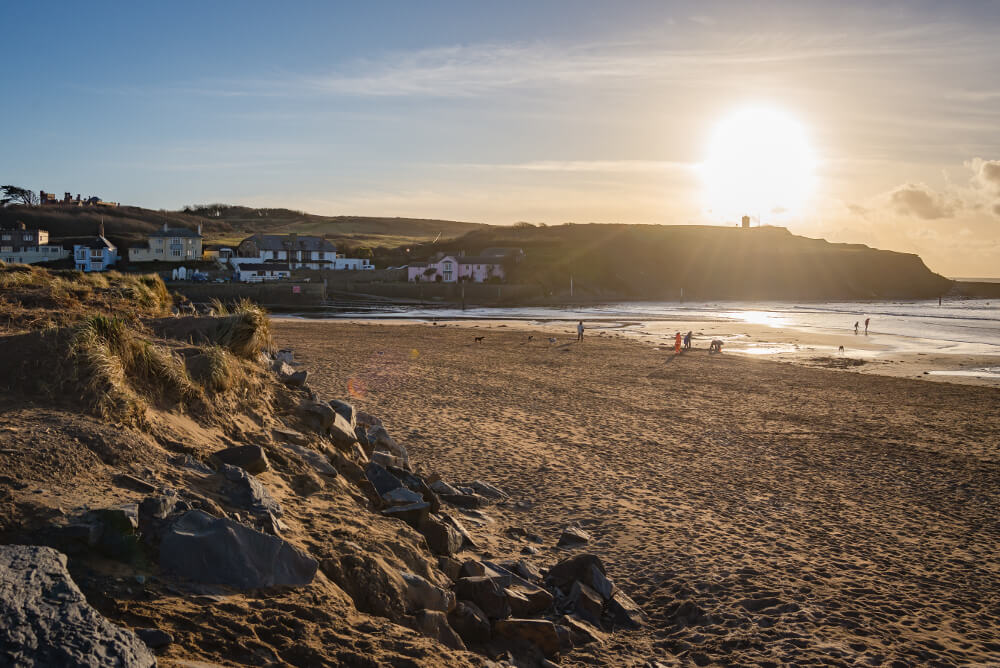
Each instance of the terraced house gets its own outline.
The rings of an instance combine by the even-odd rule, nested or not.
[[[150,234],[147,240],[147,246],[131,247],[128,251],[128,258],[130,262],[149,262],[153,261],[176,262],[190,262],[202,259],[202,242],[201,225],[195,230],[187,228],[169,228],[165,222],[162,228]]]
[[[18,222],[14,228],[8,229],[0,228],[0,262],[30,264],[58,260],[68,257],[68,252],[61,245],[48,245],[49,235],[46,230],[36,229],[27,229],[24,223]]]

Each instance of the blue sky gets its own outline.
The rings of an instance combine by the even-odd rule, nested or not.
[[[933,268],[946,273],[1000,274],[1000,162],[1000,50],[995,47],[1000,3],[667,3],[663,2],[397,3],[270,2],[38,3],[5,6],[4,63],[4,147],[0,155],[0,180],[42,190],[79,192],[158,209],[217,201],[296,208],[318,213],[415,216],[484,221],[726,223],[719,205],[702,199],[704,150],[715,127],[735,109],[752,104],[778,108],[802,125],[817,156],[816,185],[806,208],[762,213],[762,218],[804,234],[921,253]]]

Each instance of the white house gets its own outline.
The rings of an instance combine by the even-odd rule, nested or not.
[[[292,234],[274,235],[256,234],[243,240],[239,245],[235,256],[230,259],[231,264],[246,264],[279,261],[286,263],[291,270],[301,269],[316,270],[371,270],[375,267],[366,259],[347,258],[337,252],[334,244],[321,237]]]
[[[505,278],[505,273],[502,262],[503,257],[495,256],[463,256],[447,255],[434,262],[420,262],[410,263],[407,268],[409,282],[439,282],[452,283],[460,281],[482,282],[493,278],[501,280]]]
[[[275,260],[256,261],[256,258],[241,258],[233,257],[230,261],[238,281],[246,283],[255,283],[287,279],[291,277],[291,267],[287,261]]]
[[[74,245],[73,255],[76,269],[85,272],[96,272],[103,271],[114,265],[119,258],[117,254],[117,248],[101,234]]]
[[[196,230],[185,228],[169,228],[165,222],[162,228],[148,235],[146,246],[132,247],[128,249],[128,257],[130,262],[148,262],[153,261],[176,262],[187,262],[200,260],[202,256],[202,245],[201,224]]]

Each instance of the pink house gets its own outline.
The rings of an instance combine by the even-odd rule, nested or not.
[[[447,255],[434,262],[419,262],[411,263],[408,267],[408,282],[434,282],[439,281],[449,283],[457,282],[461,280],[480,283],[492,278],[503,279],[505,274],[502,264],[502,258],[494,256],[461,256]]]

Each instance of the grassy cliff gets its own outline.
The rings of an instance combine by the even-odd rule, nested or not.
[[[834,299],[931,298],[949,291],[953,282],[930,271],[917,255],[879,250],[856,244],[839,244],[794,235],[784,228],[770,227],[748,229],[708,226],[612,225],[590,224],[547,227],[490,227],[438,245],[437,250],[472,254],[491,246],[522,247],[527,255],[521,263],[508,267],[513,282],[539,284],[556,295],[568,290],[571,275],[578,294],[639,299],[678,299],[683,288],[685,299]]]

